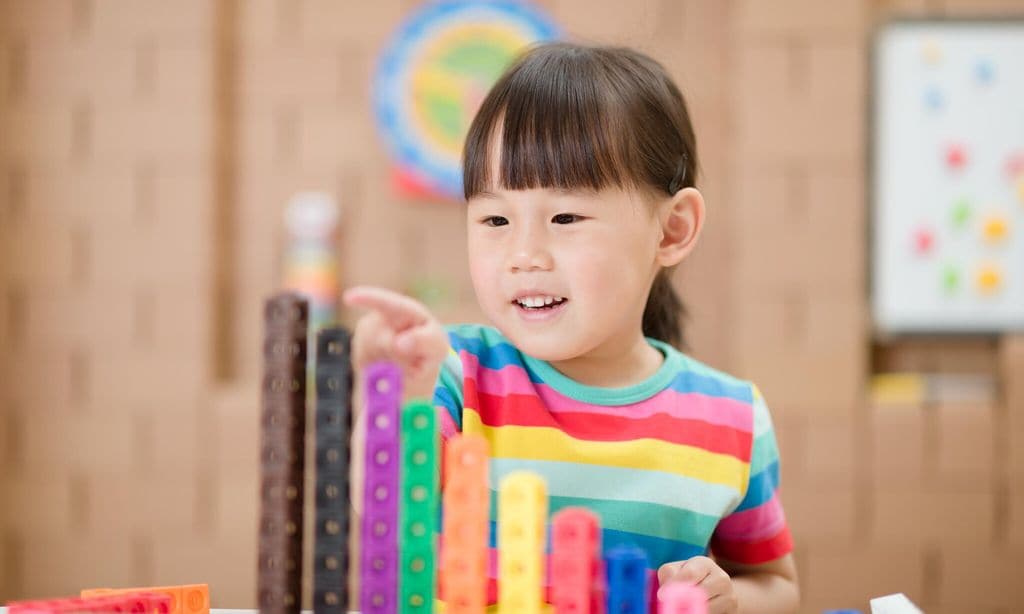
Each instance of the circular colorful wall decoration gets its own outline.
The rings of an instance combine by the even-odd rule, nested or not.
[[[510,62],[528,45],[557,38],[558,30],[545,16],[521,2],[490,0],[448,0],[428,5],[409,17],[399,29],[380,60],[374,84],[374,102],[378,126],[398,166],[396,179],[403,188],[413,193],[432,194],[458,199],[462,193],[461,150],[468,127],[484,96]]]

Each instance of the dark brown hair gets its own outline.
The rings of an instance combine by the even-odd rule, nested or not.
[[[659,63],[640,52],[625,48],[584,46],[570,43],[548,43],[531,48],[507,70],[489,92],[470,127],[463,154],[464,194],[467,200],[491,187],[488,156],[492,137],[501,134],[500,175],[493,184],[512,190],[538,188],[583,189],[599,190],[606,187],[634,188],[664,195],[695,185],[698,163],[694,132],[682,94]],[[671,283],[672,268],[660,270],[651,287],[642,321],[643,334],[683,349],[684,306]]]

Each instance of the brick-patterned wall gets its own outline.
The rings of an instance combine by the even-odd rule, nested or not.
[[[345,285],[367,282],[405,290],[425,276],[445,281],[453,296],[439,314],[447,321],[479,319],[466,271],[459,205],[410,202],[391,188],[387,156],[372,123],[369,83],[380,48],[416,1],[267,0],[176,3],[78,0],[0,2],[0,506],[0,599],[67,593],[89,585],[209,581],[215,607],[254,605],[259,304],[280,283],[282,209],[294,191],[317,188],[333,193],[343,208],[339,259]],[[538,2],[576,39],[632,45],[661,59],[685,92],[696,125],[709,218],[702,245],[677,279],[693,315],[688,336],[697,357],[760,383],[775,416],[783,457],[784,500],[795,533],[806,611],[866,604],[867,597],[904,590],[929,611],[1010,612],[1024,604],[1016,574],[1024,565],[1024,392],[1011,373],[1024,373],[1022,340],[1004,340],[997,355],[1006,386],[1002,402],[982,407],[873,408],[864,399],[870,365],[864,258],[867,55],[871,28],[887,16],[1024,12],[1024,2],[917,0],[650,0],[640,3],[580,0]]]
[[[172,549],[210,538],[210,441],[205,440],[203,401],[210,374],[211,313],[209,265],[212,245],[212,4],[202,3],[48,1],[0,4],[0,245],[3,349],[0,355],[0,420],[4,432],[0,594],[7,597],[68,593],[90,586],[168,581],[188,575]]]
[[[773,411],[782,447],[783,497],[795,534],[805,612],[838,607],[866,607],[867,597],[903,590],[929,612],[1010,612],[1024,605],[1024,595],[1011,579],[1024,567],[1024,551],[1020,547],[1020,477],[1010,457],[1020,445],[1019,414],[1008,403],[898,408],[873,407],[865,401],[865,382],[870,370],[864,250],[866,213],[865,170],[869,37],[873,26],[895,15],[940,16],[1024,12],[1024,3],[918,2],[762,2],[751,0],[734,4],[731,100],[735,127],[731,176],[737,186],[730,229],[736,256],[732,279],[733,369],[760,384]],[[971,345],[953,343],[939,349],[938,366],[963,367]],[[1020,357],[1006,348],[1001,372],[1007,381],[1024,370]]]

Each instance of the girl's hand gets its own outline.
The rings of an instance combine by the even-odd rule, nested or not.
[[[661,566],[658,571],[659,584],[663,586],[668,583],[675,582],[686,582],[698,586],[704,590],[708,599],[708,614],[732,614],[738,611],[738,601],[731,578],[717,563],[708,557],[698,556],[684,561],[667,563]]]
[[[342,295],[345,305],[371,310],[360,318],[354,329],[352,341],[352,362],[358,379],[367,365],[379,361],[389,361],[398,365],[402,371],[404,398],[432,399],[436,379],[448,349],[448,339],[441,325],[423,304],[401,294],[380,288],[363,286],[349,289]]]

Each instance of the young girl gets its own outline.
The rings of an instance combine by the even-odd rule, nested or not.
[[[767,407],[756,387],[706,366],[681,352],[681,303],[670,284],[670,272],[693,250],[705,219],[705,205],[694,183],[698,166],[694,134],[682,96],[660,64],[634,50],[559,44],[536,46],[512,66],[490,91],[469,130],[463,155],[470,273],[481,308],[493,325],[442,326],[424,306],[404,296],[378,288],[356,287],[345,293],[346,304],[371,310],[356,324],[352,355],[357,369],[374,360],[388,359],[402,366],[407,397],[431,397],[438,408],[443,439],[458,432],[483,434],[490,442],[492,489],[509,471],[529,469],[547,481],[551,511],[582,504],[600,516],[604,549],[627,543],[643,548],[659,582],[695,582],[706,591],[710,612],[795,612],[798,593],[790,535],[776,490],[779,480],[777,445]],[[496,511],[492,509],[492,548]]]

